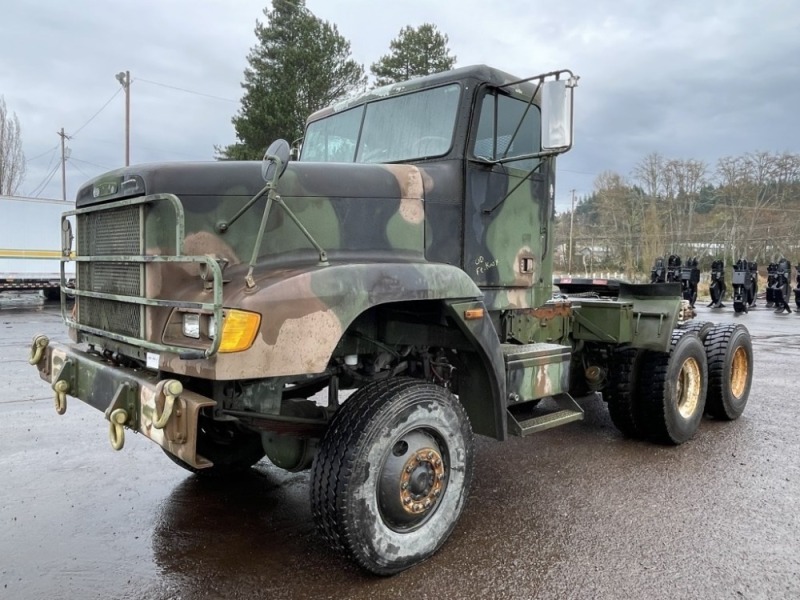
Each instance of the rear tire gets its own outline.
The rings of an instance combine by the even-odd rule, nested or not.
[[[693,333],[677,329],[673,333],[671,350],[669,354],[649,351],[643,356],[642,387],[645,396],[642,400],[642,424],[649,439],[657,443],[679,445],[694,437],[703,416],[706,399],[708,374],[705,348],[699,338]]]
[[[705,341],[705,340],[709,333],[714,328],[714,323],[703,321],[691,320],[684,323],[679,326],[682,330],[695,333],[699,337],[701,341]]]
[[[638,390],[643,351],[635,348],[629,348],[614,353],[611,358],[612,364],[609,370],[609,381],[603,392],[603,398],[607,403],[609,414],[614,425],[624,436],[636,439],[644,438],[644,433],[641,422],[641,410]]]
[[[423,561],[437,551],[453,530],[467,500],[473,467],[473,438],[468,418],[460,402],[445,388],[408,378],[398,378],[369,384],[352,395],[335,414],[317,452],[311,471],[311,502],[313,515],[319,531],[335,548],[340,549],[364,569],[379,575],[394,574]]]
[[[741,325],[719,324],[714,327],[705,341],[705,349],[707,354],[709,378],[706,407],[707,413],[713,417],[725,420],[735,420],[742,414],[747,402],[752,382],[752,343],[748,330]]]

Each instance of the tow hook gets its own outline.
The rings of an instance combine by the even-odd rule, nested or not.
[[[157,429],[163,429],[167,424],[173,412],[175,403],[178,397],[183,391],[183,387],[180,381],[174,380],[167,380],[163,383],[162,392],[165,397],[164,407],[161,415],[158,415],[157,406],[154,417],[153,426]]]
[[[32,343],[31,351],[28,362],[32,365],[36,365],[41,359],[44,353],[45,348],[49,345],[49,339],[44,335],[37,335],[34,339]]]
[[[69,390],[69,385],[68,381],[59,379],[53,386],[53,389],[55,393],[54,400],[56,412],[60,415],[62,415],[66,412],[67,406],[67,400],[66,395]]]
[[[109,416],[110,423],[109,430],[109,438],[112,448],[117,451],[121,450],[124,445],[125,438],[123,425],[128,421],[128,412],[121,408],[118,408],[111,412]]]

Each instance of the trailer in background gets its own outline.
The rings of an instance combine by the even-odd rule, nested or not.
[[[61,243],[60,234],[62,213],[74,209],[74,202],[57,200],[6,196],[0,196],[0,292],[9,291],[42,290],[47,299],[59,299]],[[67,281],[74,279],[74,266],[72,272],[65,273]]]

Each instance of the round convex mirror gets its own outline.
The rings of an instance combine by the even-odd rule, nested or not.
[[[266,151],[262,163],[262,178],[268,183],[274,180],[278,161],[280,161],[280,173],[278,173],[278,178],[282,175],[288,164],[290,153],[290,147],[287,141],[282,139],[278,139],[271,144]]]

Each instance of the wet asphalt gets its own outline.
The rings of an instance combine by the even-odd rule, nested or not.
[[[49,389],[26,360],[30,341],[37,332],[67,342],[57,307],[43,304],[36,295],[0,298],[0,599],[79,598],[233,599],[238,598],[653,598],[800,598],[800,406],[796,394],[800,353],[800,314],[776,315],[762,306],[737,318],[731,309],[699,309],[698,319],[745,322],[754,338],[754,384],[745,414],[732,424],[705,420],[696,438],[677,449],[624,439],[614,428],[600,399],[584,398],[585,420],[529,437],[500,442],[478,437],[475,475],[468,505],[449,542],[429,561],[391,578],[379,578],[363,573],[324,545],[315,533],[309,507],[308,473],[288,474],[263,461],[238,482],[208,482],[181,470],[144,437],[127,434],[124,451],[114,453],[109,443],[103,414],[71,398],[65,416],[56,415]]]

